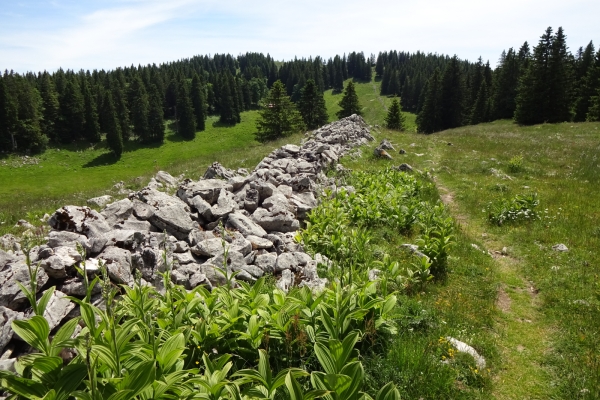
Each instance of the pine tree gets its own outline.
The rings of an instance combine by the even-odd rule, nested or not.
[[[103,124],[105,128],[106,135],[107,147],[114,153],[117,158],[121,157],[123,150],[123,141],[119,122],[117,118],[111,92],[106,90],[103,101]]]
[[[441,86],[439,69],[436,69],[427,83],[424,92],[423,90],[424,96],[421,109],[416,119],[417,128],[418,132],[429,134],[435,132],[442,130],[442,125],[440,109],[441,105]]]
[[[159,90],[155,84],[150,84],[149,99],[149,114],[148,118],[149,132],[149,141],[156,143],[163,143],[165,134],[165,129],[163,115],[164,111],[162,106],[163,102]]]
[[[56,126],[58,122],[60,106],[58,98],[58,94],[49,74],[45,71],[42,76],[40,88],[40,94],[42,98],[43,112],[43,119],[41,123],[42,132],[51,140],[58,141],[58,135],[56,131]]]
[[[301,114],[305,124],[308,129],[315,129],[327,123],[328,119],[327,111],[325,101],[322,93],[319,90],[313,79],[309,79],[304,86],[301,92],[301,96],[298,104],[298,108]]]
[[[192,79],[191,91],[191,95],[194,113],[196,120],[196,129],[199,131],[205,131],[206,107],[206,103],[203,89],[198,75],[195,73]]]
[[[257,129],[256,138],[260,141],[265,141],[287,136],[304,129],[304,125],[301,114],[298,111],[287,95],[286,89],[282,82],[278,79],[273,85],[268,95],[265,100],[265,106],[259,113],[259,117],[257,123]]]
[[[405,117],[402,115],[401,110],[400,101],[396,98],[394,98],[386,116],[385,120],[387,128],[395,130],[404,131],[405,129]]]
[[[341,109],[336,115],[341,119],[353,115],[353,114],[362,115],[358,97],[356,93],[354,84],[351,80],[346,87],[344,91],[343,97],[339,103]]]
[[[176,108],[177,112],[178,133],[186,140],[194,140],[196,133],[196,120],[193,112],[192,103],[184,80],[180,81],[177,96],[177,104]]]
[[[84,78],[83,85],[83,93],[85,112],[85,117],[84,132],[86,138],[92,143],[97,143],[101,141],[100,128],[98,120],[98,115],[96,103],[94,98],[91,92],[88,82]]]
[[[148,120],[149,106],[148,95],[140,76],[136,75],[133,79],[129,89],[131,120],[133,127],[133,134],[143,142],[149,142],[149,133]]]
[[[17,143],[15,138],[18,122],[18,112],[16,103],[9,91],[5,82],[6,78],[0,77],[0,147],[3,149],[10,149],[13,151],[17,151]]]

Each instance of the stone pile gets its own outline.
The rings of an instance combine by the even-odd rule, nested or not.
[[[273,151],[250,172],[244,170],[232,171],[215,162],[199,181],[175,178],[163,171],[159,172],[147,187],[124,198],[104,206],[100,212],[86,206],[65,206],[57,210],[48,221],[51,228],[46,244],[33,248],[30,253],[31,261],[40,265],[36,278],[40,292],[51,286],[57,287],[45,314],[53,329],[66,320],[78,315],[78,308],[64,296],[84,297],[84,285],[74,266],[84,264],[88,275],[97,274],[100,263],[105,263],[110,279],[117,284],[133,285],[136,271],[140,272],[143,282],[161,288],[161,277],[158,273],[170,267],[173,281],[190,289],[202,284],[209,288],[225,283],[225,277],[215,268],[237,273],[234,279],[252,282],[266,274],[275,276],[279,288],[286,291],[293,285],[307,286],[317,291],[327,283],[317,275],[317,264],[327,259],[318,255],[313,259],[294,238],[302,220],[317,204],[319,195],[326,186],[334,184],[323,173],[324,169],[335,165],[341,156],[354,147],[366,144],[373,139],[366,124],[359,116],[354,115],[315,130],[301,147],[289,144]],[[29,284],[29,272],[21,251],[0,252],[0,353],[7,348],[0,360],[10,358],[13,336],[11,321],[31,316],[27,301],[17,283]],[[96,287],[92,301],[100,302],[100,289]],[[85,249],[85,261],[77,249]],[[98,204],[104,199],[94,199],[89,204]],[[173,190],[174,196],[158,189]]]

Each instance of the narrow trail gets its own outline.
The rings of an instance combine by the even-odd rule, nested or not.
[[[547,323],[541,309],[541,300],[534,284],[526,279],[522,273],[524,261],[512,256],[510,246],[503,255],[500,250],[506,246],[503,242],[505,238],[492,236],[484,231],[485,226],[470,219],[455,201],[452,191],[436,178],[436,183],[442,200],[449,209],[462,230],[471,238],[483,238],[486,250],[490,250],[494,255],[496,266],[498,290],[496,305],[497,310],[496,325],[492,333],[495,337],[502,363],[496,371],[492,393],[494,398],[503,400],[514,399],[547,399],[552,397],[551,375],[543,363],[545,355],[550,349],[549,341],[553,330]]]
[[[388,109],[380,95],[378,93],[378,86],[374,83],[372,84],[375,95],[378,100],[382,105],[386,112],[388,111]]]

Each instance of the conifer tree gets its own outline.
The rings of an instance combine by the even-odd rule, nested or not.
[[[9,91],[7,86],[5,83],[6,78],[0,77],[0,147],[3,149],[10,149],[13,151],[17,151],[16,133],[18,122],[18,114],[17,105]]]
[[[95,99],[92,94],[90,90],[89,84],[85,78],[82,85],[83,89],[83,93],[85,113],[84,136],[92,143],[97,143],[101,141],[100,128],[98,120],[98,114]]]
[[[40,89],[40,94],[42,98],[43,114],[43,118],[41,124],[42,132],[51,140],[58,141],[58,135],[56,131],[59,115],[60,107],[58,98],[58,94],[49,74],[44,71],[41,82]]]
[[[533,54],[524,73],[520,76],[515,102],[516,104],[514,117],[516,122],[523,125],[528,125],[537,124],[548,121],[549,100],[551,95],[549,81],[550,83],[550,76],[548,67],[552,51],[552,40],[553,42],[552,28],[549,27],[541,37],[538,44],[533,50]]]
[[[517,55],[511,47],[501,60],[500,64],[495,73],[493,97],[493,108],[492,114],[494,119],[508,119],[513,117],[516,105],[515,100],[517,93],[517,89],[520,73],[520,64]]]
[[[115,108],[115,111],[119,125],[120,130],[123,142],[126,142],[130,140],[132,134],[132,130],[131,125],[129,114],[130,114],[124,90],[120,87],[118,83],[114,83],[116,84],[111,88],[113,104]]]
[[[156,143],[163,143],[165,134],[165,129],[163,116],[162,97],[160,94],[159,90],[155,84],[150,84],[149,97],[149,114],[148,118],[149,132],[149,141]]]
[[[439,69],[435,69],[434,73],[427,83],[424,92],[423,90],[424,96],[421,109],[416,119],[417,128],[418,132],[427,133],[427,134],[442,130],[442,125],[440,109],[441,105],[441,86]]]
[[[581,64],[586,64],[578,67],[581,76],[577,86],[573,121],[578,122],[585,121],[591,104],[591,98],[595,95],[598,88],[600,88],[600,49],[599,49],[594,59],[593,55],[591,61],[583,60],[582,59]],[[591,41],[582,57],[588,58],[587,54],[594,51],[593,43]]]
[[[199,131],[205,131],[206,107],[206,103],[203,89],[198,75],[195,73],[192,79],[191,92],[192,103],[195,117],[196,117],[196,129]]]
[[[590,100],[590,105],[586,118],[587,121],[591,122],[600,121],[600,87],[597,91],[597,92],[596,96],[592,96]]]
[[[192,103],[184,80],[180,81],[177,96],[177,107],[176,105],[177,115],[178,132],[185,140],[192,140],[195,138],[196,130],[196,120],[193,112]]]
[[[361,108],[359,103],[358,96],[355,89],[354,83],[351,80],[346,87],[343,97],[339,103],[341,110],[337,112],[338,119],[344,118],[353,115],[353,114],[362,115]]]
[[[60,135],[60,141],[64,143],[68,143],[80,138],[85,125],[85,107],[83,97],[80,90],[79,85],[72,75],[71,77],[67,78],[64,95],[60,102],[60,124],[61,128]]]
[[[475,125],[484,122],[488,122],[488,114],[489,110],[488,103],[488,96],[487,85],[485,81],[482,81],[477,95],[469,116],[469,121],[471,125]]]
[[[448,129],[455,128],[463,125],[464,101],[464,84],[461,70],[457,56],[454,56],[446,66],[441,81],[440,107],[441,129]]]
[[[547,82],[549,88],[550,96],[547,113],[547,121],[553,123],[567,121],[571,119],[570,108],[571,104],[572,78],[571,61],[568,59],[569,55],[567,52],[566,39],[562,27],[559,27],[553,38],[552,43],[549,64],[548,63],[549,82]]]
[[[149,104],[147,92],[141,79],[137,74],[133,79],[129,89],[131,119],[133,126],[133,134],[140,140],[145,142],[149,141],[148,115],[149,109]]]
[[[301,115],[291,101],[282,82],[278,79],[273,85],[268,95],[265,100],[265,105],[259,113],[259,117],[257,121],[257,129],[256,138],[260,141],[265,141],[287,136],[304,129],[304,124]]]
[[[394,98],[386,116],[385,120],[387,128],[395,130],[404,131],[405,129],[405,118],[401,112],[401,108],[399,99]]]
[[[117,158],[121,157],[123,150],[123,140],[121,134],[120,125],[118,120],[116,114],[111,92],[106,90],[103,101],[103,124],[105,129],[106,135],[107,147],[114,153]]]
[[[319,90],[313,79],[309,79],[304,86],[301,92],[301,96],[298,104],[298,108],[301,114],[305,124],[308,129],[315,129],[327,123],[328,119],[327,111],[325,101],[322,93]]]
[[[384,70],[383,67],[384,67],[383,62],[383,57],[380,51],[379,54],[377,57],[377,62],[375,65],[375,77],[377,78],[381,78],[383,75]]]

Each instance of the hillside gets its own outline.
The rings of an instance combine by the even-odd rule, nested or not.
[[[520,127],[507,120],[422,135],[414,132],[414,115],[407,114],[408,132],[394,132],[381,128],[389,98],[379,96],[378,82],[355,85],[376,143],[364,148],[360,158],[343,157],[341,164],[360,175],[343,178],[356,187],[383,186],[381,180],[396,179],[386,168],[404,163],[411,165],[420,189],[419,200],[432,206],[441,198],[452,216],[455,245],[449,249],[446,274],[440,274],[432,281],[405,280],[400,283],[394,321],[400,332],[385,346],[374,339],[372,353],[362,344],[366,388],[372,394],[392,380],[404,398],[483,398],[516,399],[574,398],[591,399],[600,398],[600,311],[597,249],[600,244],[599,184],[600,123],[564,123]],[[19,165],[24,159],[8,158],[0,168],[0,208],[4,224],[0,232],[20,232],[11,225],[25,216],[34,224],[40,216],[68,203],[83,204],[87,198],[110,192],[113,184],[122,180],[130,190],[141,188],[158,169],[197,179],[214,160],[230,168],[251,167],[282,142],[263,145],[253,140],[255,111],[242,113],[242,123],[230,128],[208,123],[206,132],[199,133],[193,142],[169,141],[159,148],[148,147],[125,153],[119,162],[104,166],[102,144],[96,150],[69,148],[47,151],[36,164]],[[392,268],[396,261],[403,271],[414,268],[412,257],[399,246],[417,241],[429,225],[401,231],[389,223],[367,227],[371,240],[361,248],[365,254],[351,253],[340,257],[340,261],[361,257],[381,269]],[[486,368],[481,371],[471,358],[456,354],[447,338],[456,338],[472,346],[486,359]],[[394,147],[391,161],[373,157],[373,146],[388,138]],[[340,97],[328,91],[325,96],[331,120]],[[339,205],[324,203],[323,216]],[[297,135],[284,142],[299,143],[303,135]],[[351,229],[341,230],[349,237]],[[512,205],[516,213],[507,213]],[[512,221],[526,214],[530,217]]]

